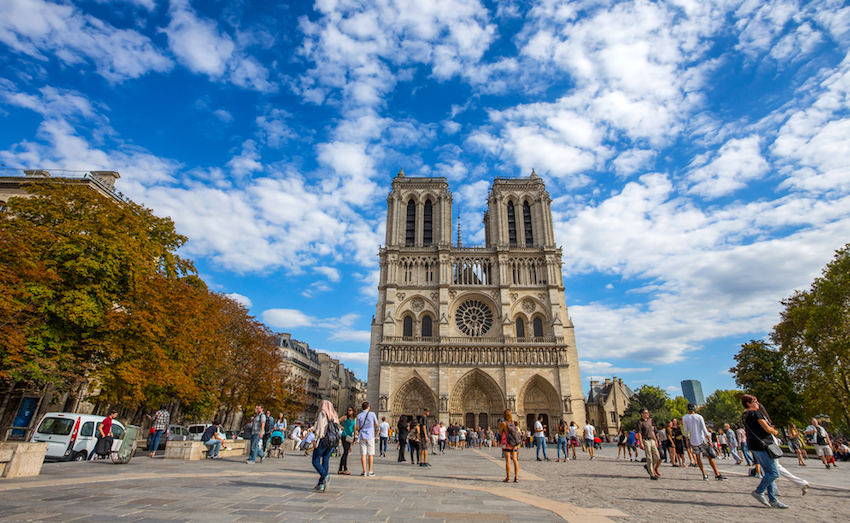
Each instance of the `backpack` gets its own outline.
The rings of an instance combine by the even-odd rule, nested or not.
[[[825,446],[827,443],[823,427],[818,426],[816,430],[816,441],[817,445]]]
[[[335,423],[329,420],[328,423],[328,427],[325,436],[321,438],[322,445],[326,448],[334,448],[338,447],[340,440],[340,433],[339,426]]]
[[[506,441],[508,445],[514,447],[519,445],[522,441],[522,436],[519,430],[516,425],[511,423],[507,427],[507,436]]]

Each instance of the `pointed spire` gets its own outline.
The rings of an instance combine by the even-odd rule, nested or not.
[[[459,215],[458,218],[458,240],[457,245],[458,247],[462,247],[462,241],[461,224],[461,220]]]
[[[403,168],[401,168],[397,176],[401,178],[404,178],[405,176],[405,172],[404,174]]]
[[[536,173],[534,168],[533,167],[531,175],[531,179],[538,179],[538,177],[537,173]]]

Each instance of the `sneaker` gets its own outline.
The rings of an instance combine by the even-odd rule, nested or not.
[[[367,475],[370,476],[375,476],[375,473],[373,472],[368,472]]]
[[[596,458],[592,457],[591,456],[590,461],[592,461]]]
[[[762,479],[764,475],[757,473],[753,476],[757,479]]]
[[[759,502],[764,505],[768,507],[772,505],[770,503],[765,496],[764,493],[760,493],[756,491],[752,491],[751,495]]]
[[[809,486],[807,483],[802,489],[802,494],[804,497],[807,493],[809,488]]]
[[[541,458],[538,457],[537,459],[536,457],[536,461],[542,461]]]
[[[248,460],[244,463],[249,464],[255,464],[255,461],[252,461]]]
[[[721,481],[726,481],[724,480],[728,479],[721,475],[716,475],[715,478],[716,480]]]
[[[653,475],[651,476],[650,477],[651,480],[656,480],[656,482],[659,478],[656,476]]]
[[[785,509],[789,508],[789,506],[777,500],[778,501],[775,501],[769,502],[769,506],[773,508]]]
[[[706,474],[703,474],[703,480],[708,480],[709,478],[710,477]]]
[[[367,476],[367,473],[365,472],[363,472],[359,475],[362,476]]]
[[[329,475],[325,477],[324,485],[326,489],[328,487],[331,481],[331,476]]]
[[[324,484],[320,484],[317,489],[320,492],[325,492],[325,486]]]
[[[544,458],[544,461],[552,461],[548,458]]]

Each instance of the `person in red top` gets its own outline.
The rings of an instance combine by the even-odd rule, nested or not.
[[[108,436],[112,436],[112,431],[111,431],[113,420],[118,417],[118,412],[114,409],[101,423],[98,427],[96,435],[97,441],[98,443],[104,438]],[[96,444],[87,458],[90,460],[96,452],[98,444]]]

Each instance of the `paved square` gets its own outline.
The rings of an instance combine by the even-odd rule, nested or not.
[[[327,493],[313,492],[317,477],[308,457],[297,453],[251,466],[238,459],[175,461],[137,456],[127,465],[115,465],[110,462],[83,462],[45,464],[40,477],[0,481],[0,522],[52,521],[78,521],[107,518],[127,522],[203,521],[222,522],[394,522],[412,520],[426,522],[492,521],[497,522],[574,522],[579,523],[685,521],[722,521],[772,518],[777,520],[838,521],[850,519],[850,509],[844,501],[850,489],[850,466],[827,470],[811,459],[808,467],[799,467],[791,457],[783,460],[784,465],[813,485],[806,497],[787,480],[779,479],[782,500],[792,507],[784,512],[758,506],[750,496],[758,481],[746,475],[746,468],[723,460],[717,462],[729,481],[703,481],[698,469],[662,466],[662,481],[649,482],[641,463],[613,459],[616,449],[603,449],[592,463],[581,451],[578,460],[566,462],[536,462],[533,449],[520,451],[520,482],[502,483],[505,468],[498,449],[449,451],[444,455],[429,456],[430,468],[397,462],[391,448],[390,457],[375,459],[375,477],[361,477],[359,456],[350,456],[351,476],[333,475]],[[339,458],[331,458],[332,469],[335,473]]]

